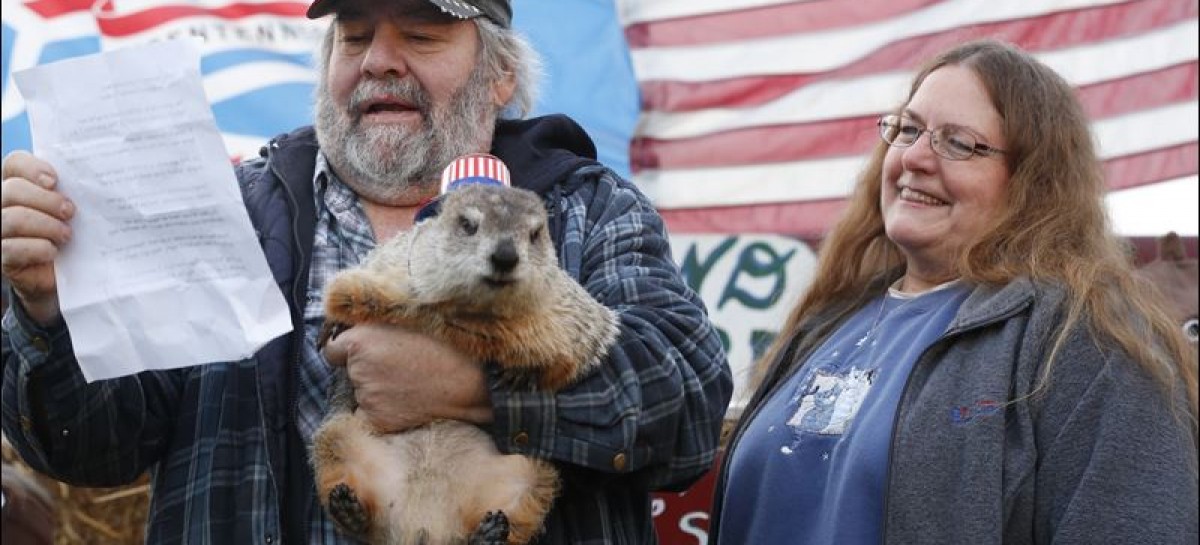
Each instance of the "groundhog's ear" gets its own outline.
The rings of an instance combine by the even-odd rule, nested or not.
[[[506,71],[493,84],[492,92],[494,104],[497,108],[503,108],[509,101],[512,97],[515,89],[516,81],[515,75],[512,72]]]

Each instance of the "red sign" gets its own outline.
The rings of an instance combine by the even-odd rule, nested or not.
[[[721,461],[720,452],[711,469],[706,475],[687,490],[680,493],[657,493],[652,496],[652,511],[660,545],[706,545],[708,540],[709,514],[717,475]]]

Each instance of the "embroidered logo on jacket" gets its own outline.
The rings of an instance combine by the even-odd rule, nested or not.
[[[950,410],[950,420],[952,424],[959,425],[967,424],[976,419],[993,415],[999,413],[1002,407],[1001,403],[991,400],[979,400],[971,405],[952,407]]]

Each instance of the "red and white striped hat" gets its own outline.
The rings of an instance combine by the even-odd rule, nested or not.
[[[498,158],[492,155],[484,153],[477,153],[458,157],[449,164],[442,173],[440,194],[445,194],[463,185],[478,183],[488,185],[511,186],[509,171],[504,163]]]

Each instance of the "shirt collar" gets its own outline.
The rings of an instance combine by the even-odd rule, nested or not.
[[[336,214],[344,213],[360,206],[357,194],[342,182],[332,169],[323,151],[318,151],[316,158],[316,163],[313,182],[315,203],[318,209],[325,208]]]

